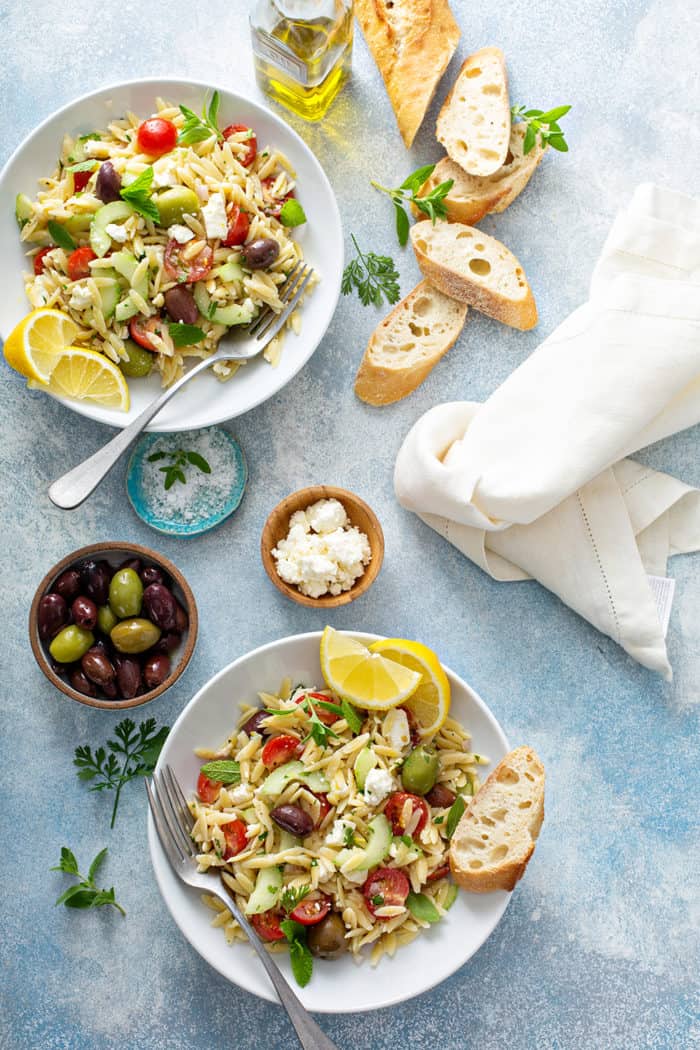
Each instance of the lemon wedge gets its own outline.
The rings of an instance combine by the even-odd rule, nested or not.
[[[27,378],[43,384],[48,383],[53,369],[60,354],[75,338],[78,333],[78,328],[71,319],[59,310],[44,308],[35,310],[26,316],[11,332],[4,344],[4,356],[11,367]]]
[[[421,673],[386,658],[378,653],[374,653],[356,639],[327,626],[322,635],[320,647],[320,660],[322,673],[327,686],[342,698],[365,710],[387,710],[403,703],[421,683]]]
[[[374,643],[369,647],[370,651],[421,675],[421,679],[418,686],[404,702],[404,706],[413,714],[420,726],[422,736],[433,736],[445,722],[449,714],[451,693],[448,679],[435,652],[421,643],[403,639],[385,639]]]
[[[33,389],[40,389],[56,397],[90,401],[106,408],[128,411],[130,403],[128,386],[120,369],[103,355],[91,350],[73,346],[64,348],[57,357],[54,366],[46,384],[29,378],[28,386]]]

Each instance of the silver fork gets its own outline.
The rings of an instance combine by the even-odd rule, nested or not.
[[[48,490],[50,498],[55,505],[63,509],[72,509],[80,505],[92,492],[116,463],[123,453],[167,402],[187,383],[200,373],[220,361],[247,361],[257,356],[280,330],[298,303],[314,273],[313,269],[299,261],[279,290],[279,297],[285,306],[278,315],[269,307],[265,307],[250,324],[238,330],[248,334],[248,339],[222,340],[213,354],[197,363],[182,377],[158,396],[136,419],[99,450],[53,483]]]
[[[245,933],[251,945],[257,953],[294,1028],[303,1050],[338,1050],[337,1046],[328,1039],[291,989],[254,929],[244,917],[234,899],[223,890],[219,879],[206,872],[201,873],[196,870],[196,852],[191,836],[194,820],[179,784],[170,766],[166,764],[160,773],[154,773],[151,782],[146,779],[145,784],[152,816],[160,842],[176,875],[185,883],[214,895],[225,904]]]

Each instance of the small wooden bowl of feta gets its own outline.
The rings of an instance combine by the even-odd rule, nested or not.
[[[377,577],[383,560],[384,538],[380,523],[373,511],[363,500],[350,491],[333,486],[315,485],[298,490],[285,498],[271,512],[265,524],[261,539],[261,554],[264,567],[273,584],[288,598],[307,607],[332,608],[348,604],[366,592]]]

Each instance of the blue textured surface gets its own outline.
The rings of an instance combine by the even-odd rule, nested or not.
[[[361,38],[357,42],[352,84],[320,126],[294,125],[320,157],[338,194],[347,238],[399,257],[404,293],[418,277],[412,256],[395,249],[390,203],[372,193],[369,176],[394,185],[412,169],[439,155],[432,134],[434,116],[464,55],[485,43],[503,46],[509,62],[512,100],[541,106],[574,103],[566,123],[571,153],[547,157],[527,191],[505,214],[483,224],[517,252],[533,284],[542,319],[536,332],[516,333],[474,314],[460,341],[415,395],[391,408],[375,411],[355,401],[351,381],[368,335],[381,315],[344,299],[314,360],[283,392],[234,424],[251,468],[248,495],[237,514],[220,528],[190,543],[157,536],[133,514],[125,496],[125,461],[82,509],[66,515],[50,506],[48,482],[104,442],[107,431],[37,394],[27,394],[18,378],[2,367],[4,528],[2,896],[3,969],[0,1040],[3,1050],[214,1050],[295,1045],[282,1012],[234,988],[207,967],[180,936],[158,894],[146,852],[145,798],[140,784],[126,788],[116,829],[109,832],[109,800],[79,786],[70,760],[76,743],[104,741],[119,715],[82,708],[53,692],[32,662],[25,620],[33,591],[48,566],[81,544],[118,538],[153,545],[180,565],[195,590],[202,622],[194,659],[177,685],[147,711],[169,723],[206,678],[240,653],[274,637],[324,626],[325,617],[286,601],[267,580],[258,555],[259,534],[272,504],[292,490],[315,481],[345,486],[365,497],[379,514],[388,541],[384,568],[368,596],[333,616],[334,626],[419,637],[476,686],[514,742],[530,742],[541,753],[548,770],[547,818],[533,862],[496,933],[466,967],[434,992],[381,1015],[323,1018],[322,1024],[340,1048],[579,1050],[679,1050],[698,1045],[698,701],[700,697],[700,558],[671,562],[679,586],[668,639],[676,678],[671,686],[641,668],[535,584],[500,585],[487,578],[393,501],[391,478],[394,455],[409,426],[425,409],[444,399],[485,397],[585,295],[590,271],[616,209],[639,181],[651,179],[698,194],[698,10],[684,0],[517,0],[481,5],[452,0],[465,38],[409,158],[401,144],[384,91]],[[243,4],[123,1],[115,7],[8,0],[0,8],[4,41],[0,111],[5,156],[48,112],[86,90],[138,75],[208,76],[237,90],[255,92]],[[129,916],[53,909],[64,878],[47,871],[66,842],[84,864],[105,844],[110,850],[105,872]],[[697,428],[644,453],[647,461],[700,485]]]

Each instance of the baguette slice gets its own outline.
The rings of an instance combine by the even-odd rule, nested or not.
[[[459,41],[460,31],[453,17],[447,0],[355,0],[355,13],[369,47],[382,76],[406,147],[410,148],[438,85]]]
[[[369,404],[378,406],[392,403],[405,397],[420,385],[440,358],[447,352],[457,339],[466,320],[467,306],[446,296],[424,280],[396,306],[388,316],[377,327],[371,337],[355,380],[355,392],[359,398]]]
[[[432,174],[421,189],[419,196],[426,195],[441,183],[451,179],[455,183],[444,200],[447,210],[448,221],[474,225],[488,213],[502,213],[525,188],[544,155],[545,150],[538,141],[527,155],[523,155],[524,125],[520,124],[512,126],[509,148],[504,166],[490,176],[475,176],[469,174],[447,156],[438,162]],[[413,206],[414,213],[419,220],[423,215]]]
[[[500,889],[511,891],[522,876],[533,852],[544,817],[545,770],[541,762],[532,748],[523,746],[512,751],[501,761],[474,798],[459,822],[450,842],[450,867],[456,881],[463,889],[479,893]]]
[[[537,309],[533,295],[522,268],[516,257],[499,241],[476,228],[458,223],[438,222],[434,227],[430,219],[415,224],[411,227],[410,236],[419,266],[425,277],[442,292],[509,326],[523,330],[533,328],[537,322]]]
[[[511,126],[511,119],[504,53],[496,47],[486,47],[476,52],[465,60],[455,83],[442,108],[437,120],[436,134],[450,158],[470,174],[478,176],[490,176],[504,165],[508,150]]]

